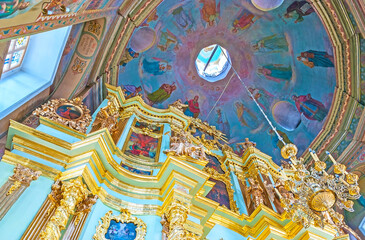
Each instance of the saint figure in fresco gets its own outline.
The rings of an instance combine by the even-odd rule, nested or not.
[[[253,97],[262,108],[266,111],[271,105],[274,99],[274,95],[264,89],[259,88],[255,88],[249,87],[249,90],[253,96]]]
[[[165,30],[167,31],[161,31],[160,35],[159,42],[157,45],[158,48],[162,51],[166,51],[169,47],[170,45],[175,44],[175,46],[178,42],[178,40],[176,36],[171,32],[167,29]]]
[[[216,22],[219,17],[220,13],[220,1],[217,6],[215,0],[199,0],[199,2],[203,4],[203,6],[200,10],[201,17],[204,22],[208,23],[209,26],[213,26]]]
[[[182,6],[179,6],[179,7],[173,10],[172,13],[173,16],[175,20],[175,25],[187,33],[191,32],[194,25],[194,24],[191,18],[185,11]]]
[[[148,27],[150,23],[150,22],[158,20],[157,9],[154,9],[146,19],[141,25],[141,26],[145,26]]]
[[[292,69],[290,65],[287,67],[277,64],[270,64],[268,65],[262,66],[262,67],[258,69],[258,73],[264,76],[265,76],[266,79],[280,83],[280,82],[285,81],[290,81],[292,77]]]
[[[233,21],[233,27],[232,31],[233,33],[237,33],[238,30],[243,30],[248,28],[256,21],[255,19],[254,21],[255,15],[245,9],[243,10],[242,10],[238,17]]]
[[[3,18],[7,17],[19,10],[22,10],[28,7],[30,3],[29,1],[19,0],[6,0],[4,1],[0,1],[0,19]]]
[[[125,50],[122,56],[121,60],[119,64],[120,65],[123,67],[125,67],[126,66],[128,62],[132,61],[134,59],[139,57],[139,53],[137,53],[131,48],[129,48]]]
[[[152,59],[157,60],[151,62],[145,59],[143,59],[143,70],[148,73],[150,73],[153,75],[161,75],[165,73],[166,71],[170,71],[172,68],[172,66],[170,65],[165,61],[161,59],[155,58]]]
[[[307,66],[311,68],[316,67],[334,67],[334,60],[333,56],[328,54],[328,53],[323,51],[319,51],[309,50],[310,51],[302,52],[300,56],[297,57],[297,60],[302,62]]]
[[[285,18],[290,18],[295,19],[295,23],[301,22],[305,19],[303,17],[312,14],[310,13],[314,13],[314,9],[312,7],[307,1],[303,0],[301,1],[294,1],[287,9],[285,14],[284,15]]]
[[[185,104],[189,105],[187,106],[189,107],[185,108],[184,113],[185,115],[196,118],[199,116],[200,112],[199,104],[198,102],[199,96],[196,95],[194,98],[186,101]]]
[[[253,46],[254,51],[261,52],[269,53],[282,52],[288,51],[288,44],[285,35],[281,34],[276,34],[263,38],[255,43]]]
[[[230,125],[227,118],[225,114],[223,113],[222,112],[220,108],[218,108],[216,112],[217,114],[217,119],[216,121],[218,130],[219,130],[225,134],[228,139],[230,138]]]
[[[140,86],[137,87],[133,85],[123,85],[122,87],[126,97],[128,99],[138,95],[142,90],[142,87]]]
[[[235,104],[236,112],[238,119],[242,126],[248,127],[249,128],[253,130],[261,128],[262,126],[256,115],[241,102],[236,102]]]
[[[311,93],[306,95],[301,95],[299,96],[293,95],[292,98],[295,102],[295,105],[299,112],[304,115],[307,119],[312,120],[323,121],[327,114],[327,111],[325,107],[322,103],[317,100],[316,100],[311,97]]]
[[[279,140],[279,139],[275,132],[271,129],[269,130],[269,134],[271,137],[272,143],[274,148],[278,147],[280,149],[284,146],[283,142]],[[292,143],[286,133],[282,132],[284,131],[277,130],[277,131],[283,139],[284,142],[288,144],[291,143]]]
[[[152,93],[148,93],[147,96],[148,101],[151,106],[155,104],[161,103],[168,99],[171,95],[172,92],[176,90],[176,88],[175,83],[171,84],[162,84],[159,89]]]

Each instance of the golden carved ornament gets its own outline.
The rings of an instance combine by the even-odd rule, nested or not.
[[[39,239],[44,240],[57,240],[61,237],[61,232],[66,226],[70,215],[74,214],[74,210],[78,203],[82,202],[90,193],[87,189],[83,183],[81,177],[66,182],[62,182],[61,187],[61,192],[62,198],[59,203],[59,204],[55,210],[53,215],[48,222],[44,230],[39,234]]]
[[[250,147],[256,147],[256,143],[251,141],[249,141],[249,138],[245,138],[245,141],[240,143],[237,143],[236,146],[241,149],[242,152],[244,152]]]
[[[310,197],[309,202],[309,206],[314,210],[318,212],[321,212],[326,211],[331,208],[332,208],[336,201],[336,197],[334,193],[332,191],[328,190],[323,190],[316,192]]]
[[[76,208],[75,212],[76,218],[74,222],[75,225],[78,225],[79,221],[81,220],[82,216],[90,212],[93,206],[97,201],[98,197],[97,195],[89,194],[85,199],[76,206]]]
[[[101,108],[96,117],[92,125],[93,131],[99,129],[106,128],[108,129],[110,133],[112,133],[118,130],[118,119],[120,115],[120,111],[119,110],[114,104],[112,101],[108,101],[108,105],[102,108]]]
[[[91,122],[92,118],[91,117],[90,112],[85,105],[83,105],[81,98],[76,98],[72,100],[68,100],[63,98],[60,99],[53,99],[44,104],[40,107],[33,111],[33,115],[45,117],[51,120],[64,125],[73,129],[81,132],[86,133],[87,128]]]
[[[227,143],[227,139],[224,134],[221,131],[217,130],[215,126],[211,126],[206,122],[204,120],[204,123],[201,119],[197,118],[193,118],[191,119],[192,121],[190,127],[190,132],[194,134],[198,128],[201,132],[202,132],[211,136],[213,136],[214,139],[218,141],[220,140]]]
[[[184,108],[187,108],[188,106],[188,104],[184,104],[181,99],[179,99],[173,103],[168,105],[170,107],[177,109],[179,111],[183,112]]]
[[[96,229],[96,232],[93,237],[94,240],[107,240],[105,237],[109,229],[111,221],[114,220],[115,222],[123,224],[132,223],[136,226],[136,235],[134,239],[137,240],[144,240],[146,235],[147,227],[145,223],[140,219],[131,215],[128,210],[124,209],[122,209],[120,215],[116,216],[112,216],[113,212],[112,211],[108,211],[105,215],[105,216],[101,218],[102,222],[99,221],[99,224]]]
[[[187,232],[185,225],[188,215],[190,211],[190,204],[185,203],[180,201],[176,199],[174,199],[170,204],[167,209],[165,213],[165,216],[168,222],[169,229],[168,232],[168,240],[173,240],[177,239],[186,240]]]
[[[13,183],[8,191],[6,195],[10,195],[18,189],[22,185],[29,186],[32,180],[37,180],[42,173],[41,171],[35,171],[29,168],[25,167],[20,164],[17,164],[13,171],[15,171],[13,175],[9,177],[9,180],[13,182]]]

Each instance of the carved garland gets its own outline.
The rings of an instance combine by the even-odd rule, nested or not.
[[[53,99],[44,104],[40,107],[33,111],[33,115],[45,117],[51,120],[59,123],[69,127],[75,130],[85,133],[92,119],[90,114],[90,110],[83,104],[80,98],[76,98],[72,100],[68,100],[63,98],[59,99]]]
[[[113,220],[119,223],[132,223],[136,225],[136,235],[135,240],[144,240],[146,235],[147,227],[145,223],[140,219],[131,215],[127,209],[122,209],[120,215],[116,216],[112,216],[113,211],[108,211],[102,219],[102,222],[99,221],[99,226],[97,226],[96,231],[96,232],[93,237],[94,240],[107,240],[105,237],[108,231],[111,221]]]

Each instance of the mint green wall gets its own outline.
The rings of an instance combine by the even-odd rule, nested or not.
[[[15,166],[13,165],[2,162],[0,162],[0,186],[1,186],[7,181],[9,176],[13,175],[13,170]]]
[[[207,239],[210,240],[222,240],[223,237],[223,240],[246,240],[247,238],[231,230],[220,225],[215,225],[212,230],[211,230],[207,236]]]
[[[20,197],[0,222],[0,239],[12,240],[16,240],[20,239],[26,229],[31,222],[51,190],[51,186],[54,181],[44,177],[41,177],[37,180],[32,182],[30,186],[26,189]],[[0,165],[0,174],[9,166],[4,166],[2,162]],[[3,178],[3,175],[0,176]]]
[[[106,213],[112,209],[106,206],[99,200],[98,200],[89,215],[79,239],[92,239],[92,238],[96,231],[96,227],[99,225],[99,221],[101,221],[101,217],[103,217]],[[146,240],[161,240],[162,234],[161,236],[162,227],[160,223],[161,218],[159,216],[155,216],[149,215],[151,216],[135,216],[142,219],[147,225],[147,229]],[[115,216],[119,214],[117,211],[113,210]]]

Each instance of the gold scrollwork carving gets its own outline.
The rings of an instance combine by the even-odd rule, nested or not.
[[[8,196],[10,195],[17,190],[18,190],[21,185],[29,186],[31,182],[31,181],[39,179],[37,178],[43,173],[39,171],[35,171],[29,168],[23,166],[19,164],[17,164],[17,165],[14,169],[14,173],[13,175],[9,177],[9,180],[13,182],[13,183],[6,194]]]
[[[137,240],[144,240],[146,235],[147,227],[145,223],[140,219],[131,215],[129,211],[126,209],[122,209],[120,215],[116,216],[112,216],[113,212],[112,211],[108,211],[105,215],[105,216],[101,218],[102,222],[99,221],[99,226],[97,226],[96,231],[96,232],[93,237],[94,240],[108,240],[104,237],[107,233],[110,226],[111,221],[113,220],[118,223],[126,224],[129,223],[133,223],[136,227],[136,235],[134,239]]]
[[[53,99],[44,104],[40,107],[33,111],[33,115],[45,117],[51,120],[64,125],[73,129],[81,132],[86,133],[87,128],[91,122],[91,118],[90,111],[82,102],[81,98],[76,98],[72,100],[62,99]]]

